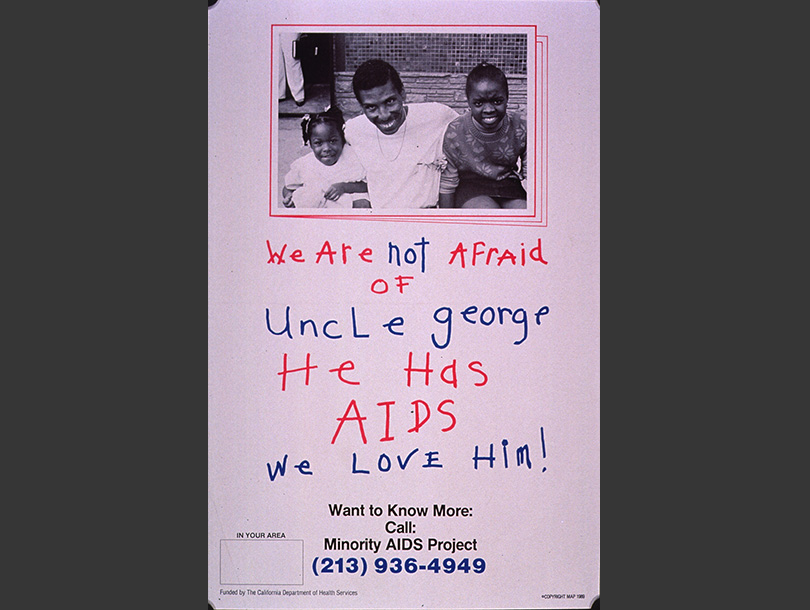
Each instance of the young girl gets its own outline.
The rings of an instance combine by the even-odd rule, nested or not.
[[[343,128],[344,124],[342,112],[337,107],[312,115],[306,114],[301,123],[304,145],[309,144],[312,152],[294,161],[285,177],[282,192],[284,206],[299,208],[339,208],[370,207],[368,199],[355,194],[368,192],[365,180],[365,171],[350,146],[346,144]]]
[[[526,170],[526,149],[527,133],[525,116],[507,110],[508,86],[504,73],[494,65],[483,63],[473,68],[466,78],[466,93],[469,111],[450,123],[444,135],[443,150],[448,163],[442,174],[439,198],[439,207],[506,209],[527,208],[527,196],[525,188]]]

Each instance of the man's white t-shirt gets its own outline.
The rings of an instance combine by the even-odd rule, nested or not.
[[[391,208],[420,208],[431,207],[437,204],[441,166],[443,137],[447,125],[458,116],[457,112],[443,104],[430,102],[409,104],[406,119],[395,134],[385,136],[364,114],[348,120],[345,127],[345,135],[365,169],[370,201],[372,209]]]

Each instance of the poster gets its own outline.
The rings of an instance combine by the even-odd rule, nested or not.
[[[273,2],[218,0],[208,10],[209,153],[208,598],[212,608],[590,608],[599,598],[600,541],[599,247],[599,5],[594,1]],[[509,138],[526,143],[524,152],[499,148],[512,166],[508,178],[476,183],[450,147],[457,140],[476,146],[462,126],[466,115],[476,128],[500,120],[484,156]],[[388,100],[369,93],[390,90],[362,83],[360,66],[380,59],[395,69],[402,84]],[[503,73],[505,97],[474,101],[484,82],[500,82],[491,72],[468,85],[468,75],[483,62]],[[496,188],[523,188],[465,200],[470,207],[457,207],[466,184]],[[339,194],[319,186],[310,200],[303,196],[319,171],[342,186]],[[434,189],[454,189],[454,207],[439,206]],[[341,109],[344,139],[322,115]],[[287,67],[302,64],[303,96]],[[442,181],[453,163],[460,166],[457,186]],[[474,111],[494,106],[505,109],[489,117]],[[360,181],[347,164],[352,158],[364,172]],[[419,198],[429,190],[435,203],[427,206]]]

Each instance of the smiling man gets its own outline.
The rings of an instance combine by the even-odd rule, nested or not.
[[[446,105],[432,102],[407,104],[403,84],[397,71],[385,61],[375,59],[364,62],[357,68],[352,81],[354,93],[364,113],[346,122],[345,137],[365,168],[371,206],[376,209],[395,208],[437,208],[440,175],[443,165],[442,142],[445,128],[458,114]]]

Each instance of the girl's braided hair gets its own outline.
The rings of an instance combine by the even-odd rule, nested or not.
[[[323,123],[330,123],[334,124],[345,145],[344,124],[343,112],[337,107],[329,106],[324,112],[304,115],[301,123],[302,133],[304,144],[308,144],[311,136],[312,129],[315,125]]]

